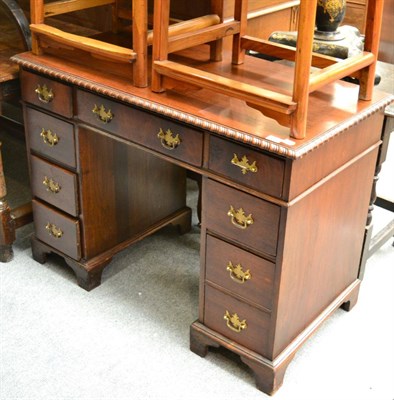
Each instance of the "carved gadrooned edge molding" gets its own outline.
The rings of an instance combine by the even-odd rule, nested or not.
[[[263,150],[293,159],[301,158],[324,143],[354,126],[378,111],[382,110],[394,101],[394,96],[388,96],[343,122],[328,130],[311,141],[306,141],[305,145],[301,146],[296,149],[291,149],[263,138],[258,137],[246,132],[233,129],[227,126],[221,125],[205,119],[177,110],[165,105],[148,100],[106,85],[100,84],[73,74],[66,73],[53,67],[23,59],[20,55],[14,55],[11,60],[22,67],[80,87],[91,91],[150,111],[193,126],[208,131],[221,135]]]
[[[361,122],[377,112],[382,111],[389,105],[394,101],[394,95],[390,95],[375,103],[370,107],[359,112],[351,118],[339,124],[328,130],[315,139],[312,143],[308,143],[301,147],[302,148],[297,149],[295,158],[300,158],[311,151],[315,149],[324,143],[330,140],[336,136],[348,130]]]

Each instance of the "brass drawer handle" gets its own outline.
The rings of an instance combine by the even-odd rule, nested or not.
[[[248,158],[244,155],[240,161],[236,153],[234,153],[233,159],[231,161],[232,164],[237,166],[242,169],[241,170],[244,175],[249,171],[249,172],[256,173],[258,170],[258,168],[255,161],[251,164],[249,164],[249,162]]]
[[[252,277],[250,273],[250,270],[248,269],[245,271],[243,271],[242,265],[238,264],[234,266],[231,261],[228,262],[226,270],[230,272],[230,275],[231,279],[238,283],[242,284],[251,279]]]
[[[48,88],[45,84],[41,86],[39,85],[37,85],[37,89],[36,87],[35,92],[38,96],[39,101],[40,101],[47,104],[51,102],[53,100],[54,96],[53,90],[52,89],[48,89]]]
[[[43,182],[43,184],[46,188],[46,190],[55,194],[60,192],[61,188],[61,187],[58,182],[55,181],[51,178],[47,178],[49,177],[45,176]]]
[[[109,108],[108,111],[105,109],[104,105],[102,105],[99,107],[95,104],[93,109],[92,110],[93,114],[95,114],[100,121],[104,123],[108,123],[111,122],[114,117],[114,115]]]
[[[43,127],[42,130],[40,134],[40,137],[42,137],[44,143],[52,147],[59,143],[59,138],[56,133],[52,133],[52,131],[50,130],[45,130]]]
[[[45,229],[47,230],[50,235],[57,239],[62,237],[63,233],[63,231],[54,224],[48,222],[46,225]]]
[[[233,206],[230,206],[230,210],[228,211],[227,215],[231,217],[231,221],[233,225],[241,229],[245,229],[250,225],[252,225],[254,221],[251,214],[250,215],[246,216],[244,211],[241,207],[237,210],[234,209]]]
[[[245,319],[241,321],[237,313],[232,314],[231,316],[228,310],[226,310],[224,317],[226,321],[227,327],[233,331],[239,333],[247,328],[247,324]]]
[[[169,150],[173,150],[179,146],[181,142],[181,139],[179,138],[179,134],[174,135],[173,137],[173,133],[169,128],[164,134],[164,132],[161,127],[160,130],[157,136],[161,141],[162,146],[167,149]]]

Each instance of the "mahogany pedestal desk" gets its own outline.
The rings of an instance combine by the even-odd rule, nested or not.
[[[290,140],[287,129],[235,99],[201,90],[181,87],[159,94],[133,86],[125,79],[50,56],[37,56],[25,53],[12,58],[21,68],[21,79],[30,161],[35,233],[32,242],[34,259],[44,263],[47,252],[60,254],[75,271],[81,286],[91,289],[99,284],[102,270],[115,253],[168,223],[178,224],[185,231],[190,223],[190,211],[185,205],[185,169],[202,175],[202,205],[199,319],[191,325],[191,350],[203,357],[210,346],[223,346],[237,354],[254,371],[258,388],[271,394],[281,385],[286,368],[299,347],[339,306],[349,311],[356,303],[360,286],[359,267],[366,219],[380,140],[385,107],[393,100],[390,96],[376,91],[372,101],[357,101],[358,88],[350,83],[336,82],[311,96],[307,135],[303,140]],[[263,72],[270,79],[287,83],[291,74],[288,66],[267,63]],[[247,58],[245,65],[236,67],[256,71],[262,60]]]

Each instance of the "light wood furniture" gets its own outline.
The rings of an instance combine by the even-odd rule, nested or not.
[[[0,40],[0,122],[5,130],[13,133],[17,132],[23,136],[23,127],[14,120],[4,116],[2,111],[3,101],[10,101],[17,102],[20,98],[20,93],[18,67],[8,59],[13,55],[21,51],[30,49],[30,37],[27,19],[17,3],[13,0],[0,0],[0,12],[2,36]],[[4,175],[2,158],[0,152],[0,262],[9,262],[13,257],[13,252],[12,245],[15,240],[15,233],[18,228],[32,221],[32,212],[30,203],[21,205],[11,209],[7,201],[7,193],[6,180]]]
[[[358,86],[338,81],[311,95],[308,131],[305,139],[291,140],[286,129],[238,100],[209,90],[188,91],[179,89],[157,94],[146,88],[137,88],[126,79],[113,75],[103,76],[100,71],[48,55],[41,56],[25,53],[12,58],[22,69],[22,87],[34,198],[35,235],[32,241],[34,259],[43,263],[48,253],[60,254],[77,274],[79,282],[88,290],[100,283],[101,271],[115,253],[168,223],[175,223],[187,230],[189,214],[184,202],[184,169],[203,175],[199,317],[191,326],[191,350],[203,357],[210,346],[222,346],[237,354],[254,371],[258,388],[271,394],[280,387],[287,367],[297,350],[339,306],[349,311],[356,302],[360,285],[359,266],[371,189],[380,143],[385,107],[393,100],[392,96],[375,91],[370,101],[358,101]],[[264,65],[263,73],[287,84],[291,80],[290,67],[252,58],[238,68],[247,74]],[[212,62],[213,67],[220,68],[220,63]],[[204,49],[198,55],[205,59]],[[325,118],[321,118],[321,110],[325,110]]]
[[[143,87],[148,85],[147,70],[147,15],[148,11],[147,0],[136,0],[132,2],[133,7],[132,12],[129,18],[132,22],[132,28],[133,34],[127,47],[115,45],[103,41],[65,32],[49,25],[44,22],[47,17],[80,10],[88,8],[108,5],[112,6],[113,20],[113,29],[115,32],[119,29],[118,25],[121,14],[116,0],[76,0],[72,1],[66,0],[62,0],[46,4],[43,0],[31,0],[30,4],[31,16],[31,23],[30,28],[32,32],[32,51],[36,54],[43,54],[45,47],[57,47],[59,46],[74,49],[81,50],[99,58],[115,63],[114,69],[117,63],[128,64],[132,64],[133,68],[132,73],[130,70],[130,77],[136,86]]]
[[[273,31],[280,30],[289,31],[296,30],[297,26],[298,8],[301,0],[248,0],[248,17],[247,34],[256,37],[263,39],[268,39],[270,35]],[[234,5],[234,0],[225,0],[224,5],[224,19],[232,18]],[[177,3],[176,0],[172,0],[171,7]]]
[[[50,3],[44,3],[44,0],[30,0],[31,13],[32,49],[33,53],[39,55],[50,53],[63,57],[67,55],[74,60],[80,58],[80,63],[88,65],[94,63],[101,64],[102,71],[112,70],[129,79],[138,87],[147,87],[149,78],[148,63],[148,47],[152,45],[153,37],[152,31],[149,29],[148,0],[134,0],[128,4],[132,5],[131,9],[123,7],[123,3],[118,0],[61,0]],[[95,37],[86,37],[80,34],[72,33],[55,27],[46,22],[47,18],[63,14],[101,6],[112,6],[112,29],[113,35],[100,34]],[[186,21],[171,20],[171,26],[167,27],[167,35],[170,42],[173,36],[181,35],[194,30],[205,29],[219,22],[219,17],[212,15],[208,15],[190,19]],[[122,23],[127,20],[127,24]]]
[[[360,82],[360,99],[369,100],[373,89],[376,59],[378,50],[380,28],[383,6],[383,0],[372,0],[368,2],[367,18],[368,22],[365,35],[365,52],[343,60],[312,53],[316,6],[316,2],[301,1],[299,8],[298,29],[298,39],[296,49],[246,35],[248,2],[244,0],[235,0],[233,18],[229,23],[221,19],[221,23],[207,30],[205,29],[188,33],[171,42],[168,41],[168,28],[170,0],[156,0],[154,8],[154,33],[153,56],[152,91],[161,92],[166,88],[166,78],[170,78],[169,88],[173,79],[222,93],[243,100],[250,106],[275,119],[281,124],[290,128],[290,136],[300,139],[305,137],[307,126],[309,95],[330,82],[348,76],[357,76]],[[291,90],[287,91],[279,87],[274,91],[260,86],[258,77],[251,85],[238,80],[235,72],[235,78],[214,75],[204,70],[202,65],[193,60],[189,66],[186,62],[176,62],[169,60],[169,54],[187,46],[210,42],[228,35],[233,35],[232,64],[237,65],[244,63],[245,50],[252,50],[264,54],[295,62],[294,77]],[[212,12],[221,17],[223,2],[219,0],[211,0]],[[220,50],[213,55],[211,51],[211,60],[220,60]],[[319,67],[318,71],[312,71],[311,66]]]

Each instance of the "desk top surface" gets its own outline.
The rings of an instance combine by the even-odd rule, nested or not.
[[[274,120],[264,116],[258,111],[249,107],[240,100],[203,89],[191,89],[181,85],[160,94],[153,93],[150,88],[136,88],[131,81],[107,72],[97,71],[85,65],[78,65],[70,61],[49,55],[37,56],[27,52],[15,56],[11,59],[21,66],[50,76],[112,98],[159,114],[202,129],[210,131],[273,153],[292,158],[299,158],[367,117],[373,113],[382,110],[394,100],[394,96],[375,89],[372,101],[358,101],[358,86],[342,81],[337,81],[310,95],[307,129],[307,138],[300,140],[290,138],[288,128],[281,126]],[[290,66],[256,59],[252,57],[246,57],[245,65],[225,68],[219,67],[220,73],[229,73],[236,68],[236,73],[247,81],[250,75],[260,74],[260,79],[279,87],[284,94],[291,89],[293,70]],[[219,66],[225,63],[214,63]]]

